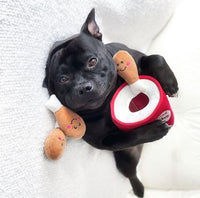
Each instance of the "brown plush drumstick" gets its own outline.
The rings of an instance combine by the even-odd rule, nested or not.
[[[118,74],[119,75],[126,81],[129,85],[135,83],[139,78],[136,64],[132,56],[126,51],[120,50],[113,56],[113,59],[116,65]]]
[[[51,132],[47,137],[45,142],[44,151],[46,155],[49,159],[56,160],[60,158],[61,157],[66,146],[66,138],[64,133],[58,128],[57,128]]]
[[[55,116],[60,129],[64,132],[65,135],[71,138],[79,139],[82,138],[85,133],[86,129],[85,123],[84,122],[82,118],[77,114],[71,110],[66,107],[63,106],[60,102],[55,95],[51,95],[50,98],[46,104],[47,108],[51,110],[53,112]]]
[[[118,74],[119,75],[127,82],[131,91],[134,95],[135,96],[140,93],[143,92],[145,92],[148,88],[149,87],[145,85],[143,81],[139,79],[139,77],[137,67],[135,61],[131,55],[126,51],[120,50],[113,56],[113,59],[116,65]]]

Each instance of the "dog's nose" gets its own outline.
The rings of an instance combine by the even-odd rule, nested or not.
[[[79,88],[79,93],[78,91],[79,95],[83,95],[88,93],[92,91],[93,88],[91,84],[88,84],[84,85]]]

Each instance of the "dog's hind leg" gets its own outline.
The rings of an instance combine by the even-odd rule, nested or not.
[[[134,193],[139,197],[143,197],[144,193],[144,187],[142,183],[139,180],[136,175],[136,169],[140,156],[142,148],[142,145],[140,145],[124,150],[114,152],[115,162],[116,160],[116,165],[119,170],[124,176],[128,177],[132,186]]]
[[[137,177],[136,175],[134,178],[129,178],[131,184],[134,192],[136,196],[137,195],[139,197],[143,197],[144,195],[144,186],[143,185]]]

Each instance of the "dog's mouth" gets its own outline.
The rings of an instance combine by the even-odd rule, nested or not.
[[[88,102],[89,103],[94,103],[98,101],[100,99],[98,98],[91,98],[93,99],[89,99]]]
[[[74,106],[74,108],[72,108],[73,110],[78,111],[88,110],[92,110],[96,109],[103,104],[106,99],[107,95],[102,95],[102,96],[91,98],[90,98],[83,103],[79,103],[79,102],[73,104]]]
[[[123,69],[120,69],[116,71],[121,71],[122,72],[126,70],[127,69],[126,65]]]
[[[100,94],[98,97],[93,97],[88,99],[88,101],[86,105],[87,105],[88,109],[95,109],[102,105],[103,104],[110,93],[110,91],[108,91],[104,92],[101,96]]]

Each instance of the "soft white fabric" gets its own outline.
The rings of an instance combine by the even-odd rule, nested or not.
[[[200,60],[200,26],[199,24],[200,14],[199,10],[200,6],[200,2],[197,0],[190,1],[188,0],[180,5],[171,21],[166,28],[156,39],[153,43],[148,52],[149,54],[156,53],[163,54],[176,75],[179,83],[179,97],[170,100],[175,114],[175,123],[167,136],[161,140],[153,143],[145,144],[139,167],[138,168],[140,177],[145,186],[151,190],[147,189],[145,198],[153,198],[157,197],[168,198],[200,198],[200,72],[199,68]],[[159,191],[153,189],[161,189]]]
[[[159,90],[155,83],[147,79],[141,79],[136,82],[130,85],[125,86],[123,89],[121,89],[116,98],[114,104],[114,113],[117,119],[125,123],[132,123],[140,121],[150,116],[157,106],[159,102],[160,98]],[[149,101],[147,105],[142,109],[138,111],[134,112],[131,112],[129,108],[132,99],[138,95],[138,94],[143,93],[148,97]]]
[[[146,189],[144,198],[199,198],[200,196],[200,190],[168,190],[152,189]],[[132,194],[132,193],[128,193],[130,194],[125,198],[135,198],[137,197]]]
[[[119,173],[116,168],[112,153],[107,151],[101,151],[93,148],[81,140],[69,140],[63,157],[59,160],[54,162],[46,159],[43,153],[43,144],[48,133],[54,128],[55,122],[53,115],[45,108],[45,103],[48,98],[47,90],[41,87],[44,76],[44,69],[49,49],[55,41],[61,40],[78,32],[88,13],[92,7],[96,7],[97,21],[104,35],[105,41],[115,41],[124,42],[131,47],[144,50],[148,47],[152,40],[165,25],[171,16],[176,6],[178,0],[152,0],[148,1],[134,0],[115,1],[97,0],[90,1],[70,0],[71,1],[61,0],[56,1],[50,0],[46,1],[32,0],[27,1],[23,0],[16,0],[10,1],[0,0],[0,112],[1,116],[0,127],[0,197],[26,197],[53,198],[57,197],[82,198],[120,198],[124,197],[131,188],[128,180]]]

